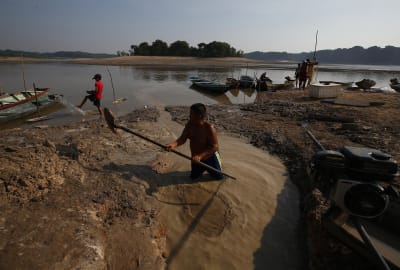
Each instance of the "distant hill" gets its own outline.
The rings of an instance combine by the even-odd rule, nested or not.
[[[22,54],[24,57],[35,58],[99,58],[114,57],[117,55],[113,54],[104,54],[92,53],[77,51],[60,51],[51,53],[47,52],[46,53],[30,52],[25,51],[7,50],[0,50],[0,57],[20,57]]]
[[[356,64],[379,65],[400,65],[400,47],[387,46],[383,48],[375,46],[365,49],[359,45],[351,48],[345,49],[340,48],[333,50],[320,50],[316,52],[316,58],[320,63],[343,64]],[[271,61],[292,61],[299,62],[308,58],[312,59],[314,52],[291,53],[283,52],[264,52],[256,51],[244,54],[244,57],[253,59]]]

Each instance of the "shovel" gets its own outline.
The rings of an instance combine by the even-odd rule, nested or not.
[[[115,122],[115,118],[111,111],[107,108],[104,108],[104,116],[107,123],[112,132],[116,133],[116,129],[121,129],[125,131],[126,132],[130,133],[158,146],[165,150],[166,150],[166,147],[162,144],[140,134],[126,127],[118,125]],[[232,179],[236,180],[236,178],[221,171],[211,166],[200,161],[197,163],[210,170],[214,171],[214,172],[222,174]],[[182,153],[172,149],[168,151],[170,151],[186,159],[193,161],[192,158]]]

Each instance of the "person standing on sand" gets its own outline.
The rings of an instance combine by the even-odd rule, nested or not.
[[[93,102],[93,103],[97,108],[101,117],[102,114],[101,103],[103,88],[104,86],[102,80],[101,82],[101,78],[102,78],[100,74],[95,74],[92,79],[96,80],[95,85],[95,90],[93,90],[87,91],[88,95],[85,96],[80,105],[76,106],[79,108],[83,108],[81,107],[86,103],[87,99],[88,99]]]
[[[314,73],[314,66],[318,64],[318,63],[314,57],[313,61],[309,61],[311,60],[307,59],[307,86],[311,86],[310,85],[313,79]]]
[[[221,159],[218,151],[219,149],[217,134],[215,128],[207,121],[205,119],[207,113],[205,105],[201,103],[195,103],[190,108],[190,118],[179,138],[173,142],[170,143],[165,146],[166,150],[171,150],[185,143],[188,138],[190,141],[190,147],[192,159],[191,166],[191,172],[190,177],[193,179],[197,179],[207,170],[212,177],[216,179],[223,179],[224,177],[222,173],[218,173],[208,169],[198,163],[200,161],[220,171],[222,166]]]
[[[299,84],[300,76],[301,64],[299,63],[298,62],[297,67],[295,71],[295,86],[296,90],[298,88],[300,88],[300,82]]]
[[[299,89],[303,88],[302,89],[304,90],[306,85],[307,77],[307,63],[304,61],[303,61],[300,67],[299,82]]]

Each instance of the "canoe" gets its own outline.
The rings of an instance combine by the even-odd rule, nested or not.
[[[397,92],[400,92],[400,84],[390,84],[390,87]]]
[[[193,86],[199,89],[208,91],[216,94],[220,94],[224,93],[228,90],[229,86],[225,84],[215,82],[205,81],[194,81],[193,84]]]
[[[397,92],[400,92],[400,84],[397,79],[398,78],[394,78],[390,80],[390,87]]]
[[[256,80],[256,79],[250,76],[245,75],[241,75],[243,76],[240,76],[239,81],[239,86],[242,87],[246,88],[253,87],[255,86]]]
[[[194,76],[190,77],[189,79],[192,83],[199,82],[209,82],[209,80],[202,78]]]
[[[368,79],[364,79],[355,83],[359,88],[364,89],[369,89],[375,85],[377,83],[373,80]]]
[[[35,112],[42,108],[59,101],[60,96],[56,95],[48,95],[49,88],[36,88],[35,90],[31,90],[23,91],[17,93],[7,94],[0,96],[0,121],[1,123],[20,118],[26,116]]]
[[[338,84],[343,85],[341,86],[345,89],[352,87],[352,86],[354,82],[346,82],[330,81],[319,81],[320,83],[325,84],[329,84],[333,83],[334,84]]]

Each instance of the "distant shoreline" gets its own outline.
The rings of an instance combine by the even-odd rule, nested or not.
[[[152,67],[214,67],[261,67],[266,65],[289,64],[296,64],[288,62],[269,61],[257,60],[239,57],[213,58],[183,57],[157,56],[125,56],[121,57],[101,58],[78,58],[74,59],[70,58],[31,58],[11,57],[0,57],[0,63],[25,63],[44,63],[59,62],[79,64],[98,65],[124,65],[129,66]]]
[[[178,68],[182,69],[189,68],[251,68],[276,69],[295,69],[298,62],[284,61],[274,61],[258,60],[241,57],[211,58],[187,57],[157,56],[124,56],[120,57],[98,58],[31,58],[11,57],[0,57],[0,64],[12,64],[31,63],[65,63],[89,65],[129,66],[144,68]],[[396,68],[381,69],[382,66],[394,67],[398,67],[397,65],[372,65],[350,64],[339,64],[321,63],[318,67],[318,71],[350,71],[354,70],[363,71],[386,72],[398,72],[400,69]],[[356,68],[347,66],[358,66]],[[378,68],[373,68],[374,66]]]

